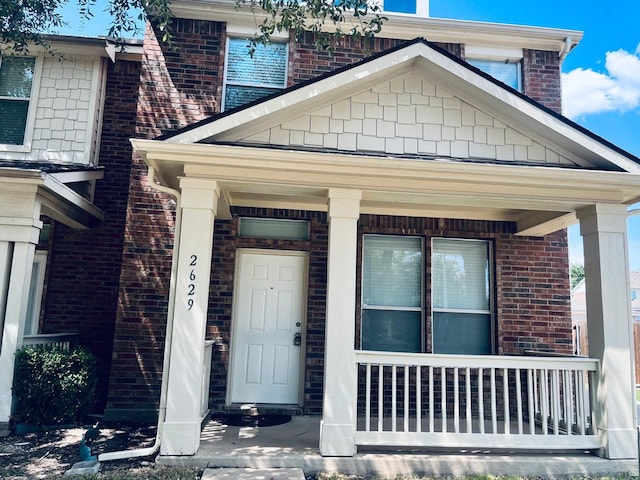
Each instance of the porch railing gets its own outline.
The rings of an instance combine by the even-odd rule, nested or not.
[[[28,335],[23,337],[22,346],[56,346],[65,350],[69,350],[76,345],[76,333],[63,333],[61,334],[48,334]]]
[[[594,434],[593,383],[598,364],[594,359],[570,357],[490,356],[430,355],[357,351],[358,382],[356,444],[361,445],[549,449],[595,449],[601,446],[598,436]]]

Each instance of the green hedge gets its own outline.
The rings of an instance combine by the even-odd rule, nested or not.
[[[15,401],[14,420],[19,423],[38,426],[80,422],[90,410],[93,405],[96,383],[96,361],[94,355],[82,346],[69,351],[56,347],[27,347],[18,351],[16,357],[13,387],[13,394]]]

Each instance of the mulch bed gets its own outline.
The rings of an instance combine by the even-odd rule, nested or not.
[[[75,463],[81,460],[79,448],[82,436],[86,428],[62,428],[5,437],[0,437],[0,479],[6,480],[39,479],[48,479],[60,477]],[[100,435],[90,445],[92,455],[106,452],[148,447],[153,445],[157,427],[128,425],[106,425],[100,427]],[[148,465],[153,462],[153,457],[129,460],[102,462],[100,472]]]

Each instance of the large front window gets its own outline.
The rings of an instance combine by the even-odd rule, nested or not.
[[[410,237],[366,235],[363,242],[362,289],[362,348],[366,350],[375,350],[403,352],[422,352],[422,277],[422,239],[418,237]]]
[[[0,59],[0,144],[17,145],[23,145],[25,136],[30,101],[35,69],[35,57],[5,57]]]
[[[433,352],[453,354],[492,354],[491,274],[489,242],[481,240],[438,239],[432,241],[432,307],[433,329]]]
[[[253,55],[249,56],[249,40],[242,38],[228,38],[225,74],[224,110],[229,110],[233,108],[259,99],[267,95],[278,91],[286,86],[287,70],[287,43],[274,42],[267,45],[258,45]]]
[[[365,235],[363,241],[361,327],[361,349],[366,350],[405,352],[426,352],[427,338],[431,337],[431,351],[435,353],[458,354],[491,354],[493,350],[493,329],[491,243],[486,240],[435,238],[431,239],[431,259],[424,274],[423,239],[419,237],[380,235]],[[431,320],[425,327],[424,300],[426,291],[424,279],[430,279],[431,300],[430,304]]]

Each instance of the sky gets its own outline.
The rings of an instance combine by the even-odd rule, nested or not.
[[[640,29],[637,22],[640,17],[640,1],[632,0],[607,4],[594,0],[575,2],[551,0],[537,0],[533,2],[517,2],[513,0],[431,0],[429,10],[432,17],[549,27],[582,31],[584,35],[580,43],[567,57],[562,66],[563,98],[563,113],[586,128],[640,158]],[[94,19],[80,24],[75,0],[71,0],[62,13],[70,25],[57,33],[84,36],[106,35],[110,20],[104,12],[106,0],[98,0],[93,9]],[[631,271],[640,271],[640,215],[629,217],[629,257]],[[582,241],[577,226],[569,228],[569,253],[571,263],[583,263]]]

